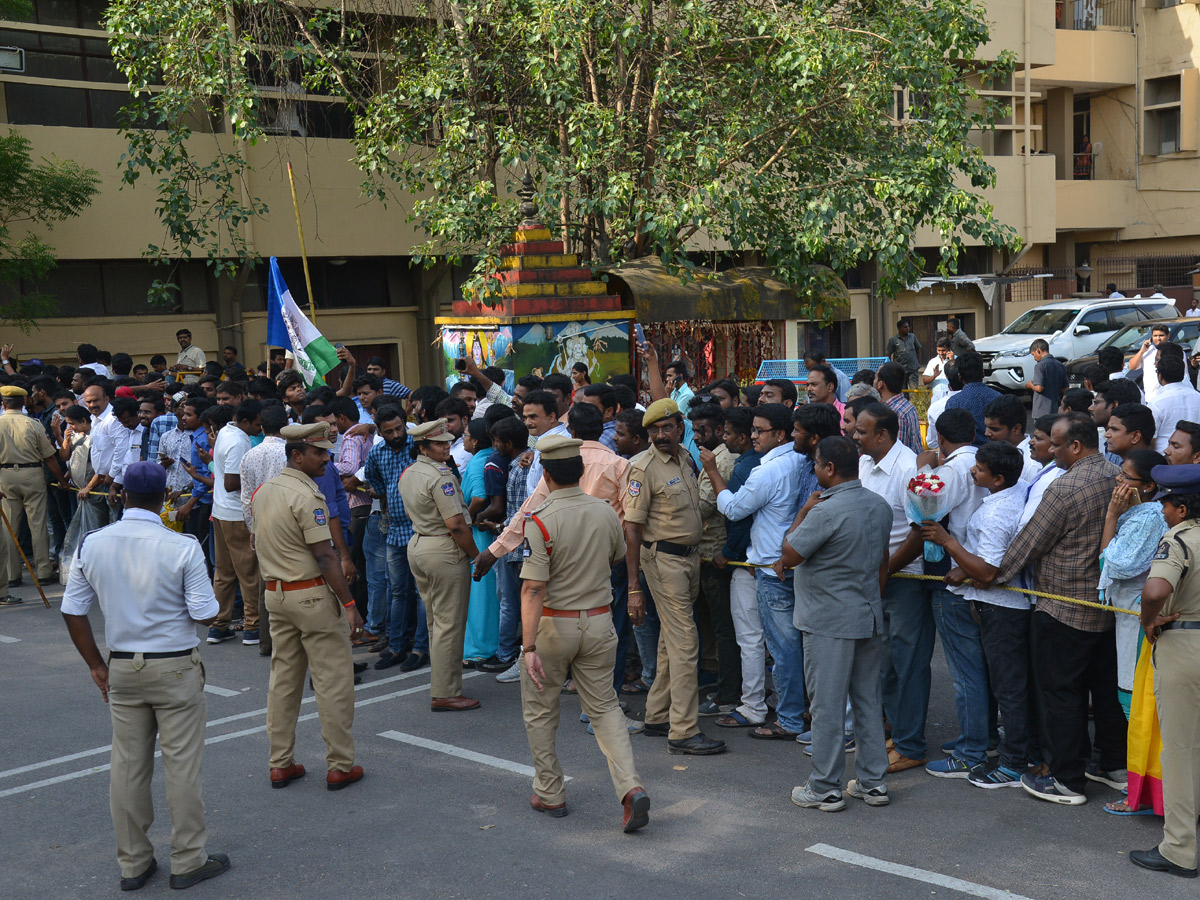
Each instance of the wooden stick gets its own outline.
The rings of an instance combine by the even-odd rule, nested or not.
[[[292,167],[289,161],[287,167],[291,192],[298,230],[300,247],[310,310],[311,323],[316,324],[315,306],[307,258],[301,217],[294,180]]]
[[[2,507],[0,507],[0,518],[2,518],[7,529],[37,589],[46,608],[49,609],[50,605],[43,589],[37,578],[33,567],[21,548],[18,537]]]

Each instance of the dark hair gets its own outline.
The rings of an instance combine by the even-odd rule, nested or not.
[[[762,386],[755,384],[751,384],[741,388],[741,393],[747,403],[752,407],[757,405],[762,390]]]
[[[414,390],[409,398],[411,404],[420,401],[421,405],[421,421],[426,423],[435,420],[434,411],[439,403],[450,395],[444,390],[436,385],[423,385]]]
[[[558,397],[546,390],[537,390],[529,392],[524,399],[524,406],[527,407],[531,404],[541,407],[546,415],[557,416]]]
[[[818,444],[816,450],[816,458],[822,463],[832,463],[838,476],[844,478],[856,477],[858,473],[859,457],[855,443],[848,438],[840,435],[823,438]]]
[[[970,444],[974,442],[976,435],[976,422],[971,412],[962,408],[952,408],[944,410],[937,418],[936,428],[939,439],[943,439],[953,444]]]
[[[327,418],[333,415],[326,405],[311,405],[306,407],[301,416],[301,424],[309,425],[315,423],[318,418]]]
[[[144,509],[161,509],[165,499],[166,491],[165,490],[149,494],[125,490],[126,506]]]
[[[532,375],[526,375],[516,380],[516,385],[525,387],[529,391],[540,390],[542,386],[542,378]]]
[[[809,434],[821,439],[841,435],[841,418],[836,408],[830,404],[820,403],[808,403],[795,408],[793,415],[793,422]]]
[[[1157,332],[1165,334],[1169,334],[1170,330],[1168,323],[1156,323],[1152,326],[1151,333]]]
[[[1039,338],[1032,341],[1030,345],[1030,352],[1049,352],[1049,343],[1044,339]]]
[[[1200,518],[1200,494],[1194,493],[1171,493],[1162,498],[1164,501],[1169,503],[1176,508],[1186,508],[1187,513],[1184,517],[1184,521]]]
[[[211,426],[214,431],[218,431],[233,420],[234,410],[228,406],[215,405],[205,410],[200,416],[200,422],[202,426]]]
[[[492,438],[489,432],[486,422],[482,419],[472,419],[467,424],[467,430],[473,440],[477,442],[477,452],[487,449],[491,449],[492,445]]]
[[[377,356],[372,356],[367,358],[365,365],[370,366],[374,365],[386,370],[387,368],[387,364],[383,357]]]
[[[953,362],[949,362],[944,369],[944,373],[947,379],[949,389],[953,392],[961,391],[965,385],[959,373],[957,365]]]
[[[1024,456],[1012,443],[998,441],[991,441],[979,448],[976,454],[976,462],[985,465],[992,475],[1001,477],[1006,488],[1011,487],[1019,482],[1024,466]],[[938,433],[941,434],[941,417],[938,418]]]
[[[1067,423],[1066,438],[1070,443],[1078,442],[1086,449],[1096,450],[1099,446],[1098,432],[1094,420],[1086,413],[1073,411],[1064,414],[1063,417]]]
[[[77,421],[81,421],[85,420],[90,421],[91,416],[88,410],[80,405],[76,404],[67,408],[63,414],[64,418]]]
[[[255,377],[248,384],[247,390],[248,394],[252,396],[273,399],[279,398],[275,383],[268,378],[260,377]]]
[[[778,403],[769,403],[767,404],[760,404],[753,409],[754,418],[761,418],[767,420],[771,430],[779,430],[787,433],[791,432],[792,410],[784,404]]]
[[[616,403],[620,410],[627,410],[636,409],[637,401],[636,394],[631,390],[623,386],[613,387],[613,395]]]
[[[702,421],[712,422],[715,428],[719,429],[723,427],[726,417],[725,411],[717,402],[693,403],[689,408],[687,417],[691,422]]]
[[[903,318],[898,321],[897,326],[898,328],[903,326],[907,326],[911,328],[911,322],[908,318]]]
[[[386,422],[392,421],[398,418],[404,420],[404,415],[401,409],[393,404],[388,404],[381,407],[377,408],[374,419],[377,426],[381,426]]]
[[[215,402],[204,396],[190,396],[179,405],[193,408],[194,412],[198,417],[215,405]]]
[[[246,385],[239,381],[234,381],[228,380],[220,383],[216,389],[216,393],[231,396],[243,396],[246,392]],[[329,390],[326,385],[326,390]]]
[[[620,412],[616,418],[617,422],[623,425],[628,432],[635,437],[639,437],[644,441],[648,441],[648,433],[643,423],[644,412],[636,409],[628,409]],[[748,414],[752,410],[746,410]]]
[[[609,376],[608,383],[614,386],[621,386],[627,388],[636,395],[638,388],[638,384],[636,379],[632,374],[624,373],[618,373]]]
[[[847,401],[845,405],[845,409],[850,411],[852,416],[855,420],[867,407],[880,402],[872,396],[860,396]]]
[[[1093,397],[1091,392],[1082,388],[1072,388],[1063,392],[1061,399],[1061,405],[1069,412],[1075,412],[1086,413],[1090,407]]]
[[[1145,482],[1155,483],[1151,474],[1154,467],[1168,464],[1165,456],[1151,449],[1136,449],[1129,453],[1125,461],[1132,465],[1138,478]]]
[[[574,387],[569,377],[560,373],[551,373],[543,378],[541,389],[545,391],[556,391],[565,398],[571,397]]]
[[[803,357],[804,361],[811,360],[818,365],[822,365],[826,363],[826,355],[821,351],[817,349],[807,349],[804,353]]]
[[[598,441],[603,432],[603,415],[600,410],[591,404],[577,403],[572,406],[568,413],[568,428],[572,436],[580,440]]]
[[[988,403],[984,411],[985,418],[993,418],[1002,426],[1006,428],[1021,426],[1023,434],[1027,418],[1024,405],[1016,395],[1004,394]],[[938,432],[941,433],[940,416],[938,422]]]
[[[82,365],[97,363],[97,355],[98,351],[96,347],[89,343],[82,343],[77,346],[77,355]]]
[[[300,372],[295,369],[286,369],[280,373],[276,381],[277,390],[282,395],[294,384],[299,384],[303,385],[303,378]]]
[[[493,444],[500,441],[512,444],[519,452],[527,447],[528,441],[528,430],[518,417],[512,415],[498,421],[491,425],[491,433]]]
[[[136,399],[127,397],[119,397],[113,399],[111,404],[113,416],[118,418],[122,415],[129,414],[136,414],[138,410],[138,402]]]
[[[964,384],[982,382],[984,375],[983,357],[976,351],[968,351],[956,356],[956,366],[959,376]]]
[[[261,423],[264,434],[278,435],[282,428],[288,424],[288,416],[287,409],[280,404],[272,404],[263,407]]]
[[[593,384],[589,382],[582,392],[584,396],[598,398],[603,409],[611,409],[615,411],[617,406],[616,393],[612,386],[604,383]]]
[[[584,464],[581,456],[564,459],[542,459],[543,469],[556,484],[563,486],[570,486],[577,485],[581,479],[584,471]]]
[[[365,373],[353,381],[352,388],[356,393],[364,386],[368,387],[375,392],[382,392],[383,388],[382,379],[378,376],[371,373]]]
[[[236,346],[232,345],[227,345],[222,348],[224,352],[225,350],[232,351],[235,356],[239,355],[238,354],[238,350]]]
[[[868,414],[876,421],[876,430],[886,430],[894,440],[898,439],[899,429],[899,422],[897,414],[892,408],[881,402],[873,401],[862,409],[858,415]]]
[[[336,416],[341,416],[356,423],[360,420],[358,407],[350,397],[346,396],[336,396],[326,407],[330,413]]]
[[[882,382],[886,389],[893,394],[902,394],[906,379],[906,374],[903,366],[895,362],[885,362],[879,368],[876,373],[878,381]]]
[[[483,371],[487,378],[495,384],[503,386],[506,379],[506,373],[502,368],[495,366],[486,366]]]
[[[30,390],[40,390],[52,396],[60,390],[60,385],[57,379],[47,376],[41,376],[32,380],[30,386]]]
[[[234,421],[239,423],[245,421],[251,422],[262,414],[263,408],[261,402],[253,399],[242,401],[236,408],[234,414]]]
[[[481,385],[473,379],[456,382],[451,388],[449,392],[449,397],[455,399],[459,399],[464,391],[470,390],[475,396],[476,400],[484,397],[486,392],[482,390]]]
[[[165,403],[163,397],[157,394],[149,394],[138,398],[139,405],[147,403],[151,404],[154,408],[156,415],[163,415],[165,408]]]
[[[832,386],[836,390],[838,384],[838,380],[835,372],[832,367],[822,364],[818,364],[808,371],[808,376],[810,380],[814,373],[819,373],[826,384]]]
[[[690,376],[690,372],[689,367],[683,359],[676,359],[666,365],[665,369],[674,369],[677,375],[683,377],[686,381]]]
[[[1082,372],[1082,376],[1086,384],[1090,384],[1093,391],[1101,384],[1108,380],[1109,376],[1109,372],[1104,369],[1105,368],[1097,363],[1087,365]]]
[[[739,406],[732,408],[725,413],[725,422],[735,433],[749,437],[752,425],[755,410]]]
[[[710,393],[715,389],[720,389],[727,393],[731,398],[736,399],[739,394],[739,389],[737,383],[730,378],[717,378],[705,387],[702,393]]]
[[[1055,422],[1062,416],[1056,412],[1043,415],[1035,420],[1033,430],[1042,432],[1047,435],[1049,435]]]
[[[851,385],[861,384],[865,384],[873,387],[876,377],[876,371],[871,369],[860,369],[851,376]]]
[[[108,351],[98,349],[96,353],[97,357],[97,362],[110,366],[112,359],[112,354]]]
[[[1096,394],[1103,397],[1106,405],[1121,405],[1131,403],[1141,403],[1141,394],[1136,384],[1125,378],[1118,378],[1107,381],[1103,381],[1095,387]]]
[[[779,388],[781,392],[783,401],[791,401],[794,405],[798,397],[798,392],[795,384],[791,380],[785,379],[770,379],[765,382],[763,387],[770,385]]]
[[[452,415],[464,419],[470,419],[471,415],[470,409],[467,403],[459,397],[452,396],[438,403],[434,411],[435,418],[444,418]]]
[[[482,420],[490,429],[498,422],[506,418],[517,418],[516,413],[512,408],[501,403],[493,403],[488,406],[483,415]]]
[[[121,375],[129,375],[133,367],[133,362],[132,357],[128,354],[123,352],[119,352],[112,357],[112,367],[114,374]]]
[[[1113,346],[1107,346],[1099,349],[1098,354],[1098,364],[1105,369],[1107,373],[1114,373],[1120,371],[1124,365],[1124,353],[1120,348]]]
[[[155,365],[160,363],[166,365],[166,358],[161,354],[155,354],[150,358],[149,362],[151,366]]]
[[[950,338],[946,336],[941,336],[936,339],[935,345],[937,349],[948,349],[952,346],[952,342]]]
[[[1188,435],[1189,441],[1192,449],[1192,453],[1200,452],[1200,424],[1186,420],[1179,420],[1176,424],[1176,430],[1181,431]]]
[[[336,395],[332,388],[327,385],[317,385],[307,392],[305,400],[307,405],[318,404],[322,406],[326,406],[333,401]]]
[[[1173,354],[1164,354],[1159,352],[1157,362],[1157,371],[1164,384],[1177,383],[1183,381],[1186,373],[1186,366],[1182,358]]]
[[[572,368],[572,372],[582,374],[587,384],[590,385],[591,381],[589,373],[589,368],[585,362],[580,361],[573,364]]]
[[[179,337],[181,335],[186,335],[190,337],[193,336],[189,329],[185,328],[180,328],[176,333],[176,337]]]

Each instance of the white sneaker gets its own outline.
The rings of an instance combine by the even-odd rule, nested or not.
[[[521,681],[521,668],[520,657],[518,657],[509,668],[500,674],[496,675],[495,680],[500,683],[512,683]]]

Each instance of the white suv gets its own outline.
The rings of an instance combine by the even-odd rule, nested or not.
[[[984,359],[985,383],[995,388],[1007,391],[1023,391],[1027,381],[1032,379],[1035,363],[1029,351],[1031,342],[1040,337],[1048,342],[1051,355],[1064,362],[1094,352],[1103,341],[1125,326],[1149,319],[1179,315],[1174,299],[1145,299],[1136,297],[1092,300],[1073,299],[1048,303],[1028,311],[997,334],[976,340],[974,346]]]

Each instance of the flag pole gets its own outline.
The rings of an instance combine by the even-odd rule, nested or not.
[[[316,319],[315,306],[306,252],[302,223],[293,174],[292,165],[288,161],[287,170],[298,230],[300,247],[308,297],[311,319],[315,325]]]

